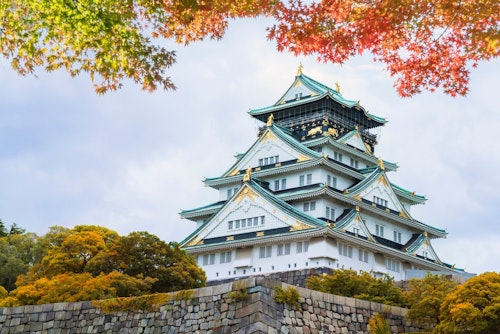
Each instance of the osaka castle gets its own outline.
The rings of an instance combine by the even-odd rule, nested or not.
[[[196,229],[180,243],[181,247],[196,258],[197,264],[205,270],[208,281],[303,269],[326,268],[334,270],[340,268],[368,271],[377,276],[388,274],[396,280],[405,280],[407,271],[420,270],[453,274],[461,271],[441,261],[432,246],[433,239],[446,237],[446,231],[426,224],[413,217],[411,211],[412,206],[425,203],[426,198],[391,182],[389,176],[399,166],[376,155],[377,137],[374,131],[387,122],[384,118],[371,114],[358,102],[346,99],[341,94],[338,85],[333,89],[303,74],[300,66],[297,75],[289,88],[273,105],[249,111],[250,116],[261,122],[257,139],[246,152],[236,156],[236,162],[218,177],[206,178],[203,183],[219,192],[218,201],[197,208],[181,211],[181,217],[196,222]]]

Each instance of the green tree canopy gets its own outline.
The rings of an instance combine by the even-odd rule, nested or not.
[[[196,264],[195,260],[184,251],[175,243],[166,243],[155,236],[146,232],[134,232],[122,237],[116,232],[101,226],[81,225],[71,229],[58,226],[51,227],[46,235],[39,237],[30,233],[9,235],[0,239],[0,269],[7,269],[0,271],[0,284],[10,291],[9,296],[1,298],[0,305],[11,306],[16,305],[96,299],[114,297],[135,296],[148,293],[176,291],[204,286],[206,280],[205,273]]]
[[[308,288],[328,293],[367,300],[391,305],[402,306],[404,305],[402,290],[394,285],[394,281],[390,276],[386,275],[380,278],[375,278],[368,272],[362,271],[358,273],[356,270],[339,269],[334,271],[332,275],[328,275],[314,276],[307,279],[306,284]]]
[[[439,334],[460,333],[489,334],[498,333],[500,326],[500,273],[492,272],[488,272],[471,278],[465,283],[456,287],[452,292],[445,297],[440,309],[440,323],[435,327],[434,332]]]
[[[41,259],[41,254],[39,242],[38,243],[39,237],[33,233],[27,233],[19,234],[9,234],[3,237],[0,237],[0,286],[2,286],[9,291],[15,289],[15,283],[19,275],[27,273],[30,267]]]
[[[7,229],[5,225],[1,219],[0,220],[0,237],[4,237],[8,235]]]
[[[457,283],[448,278],[443,275],[437,275],[429,273],[422,279],[411,279],[407,288],[404,292],[404,297],[407,303],[409,310],[406,316],[407,319],[419,322],[421,324],[427,324],[429,329],[433,327],[439,322],[440,307],[445,297],[456,287]]]
[[[194,259],[183,251],[176,242],[167,243],[159,239],[158,237],[147,232],[132,232],[128,236],[122,237],[120,242],[115,250],[115,255],[117,258],[116,268],[122,272],[132,276],[141,275],[152,277],[156,280],[152,288],[152,292],[164,292],[175,291],[204,286],[206,279],[204,271],[198,267]]]

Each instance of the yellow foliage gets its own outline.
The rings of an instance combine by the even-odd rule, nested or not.
[[[104,313],[108,313],[132,311],[139,311],[137,310],[152,312],[158,310],[162,306],[168,303],[171,299],[171,294],[163,293],[157,293],[159,294],[146,295],[134,297],[124,297],[101,300],[96,300],[92,302],[93,306],[99,309]]]

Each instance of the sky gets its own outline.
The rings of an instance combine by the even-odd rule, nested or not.
[[[375,154],[399,165],[399,170],[387,174],[391,182],[429,198],[426,204],[412,207],[413,218],[448,231],[448,238],[433,240],[432,244],[441,260],[472,273],[500,270],[500,156],[498,142],[500,119],[500,103],[497,97],[500,77],[500,60],[482,63],[471,73],[470,92],[467,97],[452,98],[440,92],[424,93],[408,99],[399,98],[393,87],[393,80],[381,64],[373,63],[369,55],[354,59],[341,66],[316,62],[315,57],[296,57],[291,54],[277,52],[274,44],[266,39],[266,22],[262,20],[243,20],[231,24],[223,40],[199,42],[186,47],[171,43],[167,46],[177,51],[177,62],[168,72],[178,89],[174,91],[143,92],[138,85],[126,81],[124,89],[101,96],[95,95],[89,77],[72,78],[64,72],[45,73],[39,70],[36,77],[21,77],[14,73],[5,59],[0,59],[0,218],[8,227],[13,223],[39,235],[46,234],[50,226],[101,225],[125,235],[134,231],[147,231],[166,241],[181,241],[195,229],[195,223],[181,218],[178,212],[218,201],[218,191],[204,186],[203,178],[220,176],[235,162],[235,153],[244,152],[256,141],[258,123],[248,115],[248,110],[273,105],[293,82],[299,64],[303,64],[303,73],[333,88],[338,81],[344,98],[356,100],[373,114],[386,118],[389,122],[380,130]]]

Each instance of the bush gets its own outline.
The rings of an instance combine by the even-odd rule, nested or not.
[[[228,292],[228,297],[230,302],[234,302],[243,301],[248,299],[248,292],[245,281],[243,280],[241,281],[237,281],[233,283],[233,289],[235,290]]]
[[[354,270],[340,269],[335,271],[330,275],[314,276],[307,279],[306,284],[307,288],[327,293],[367,300],[379,303],[397,306],[403,306],[405,305],[401,289],[394,285],[394,281],[390,276],[386,275],[381,278],[375,278],[370,273],[362,271],[359,273]]]
[[[278,285],[275,289],[276,292],[274,297],[274,301],[278,303],[285,304],[289,305],[297,309],[300,309],[299,301],[300,299],[300,295],[296,288],[289,286],[285,287],[284,289],[279,286]]]
[[[369,319],[369,330],[370,334],[389,334],[391,333],[389,324],[388,323],[386,319],[380,314],[376,314]]]

